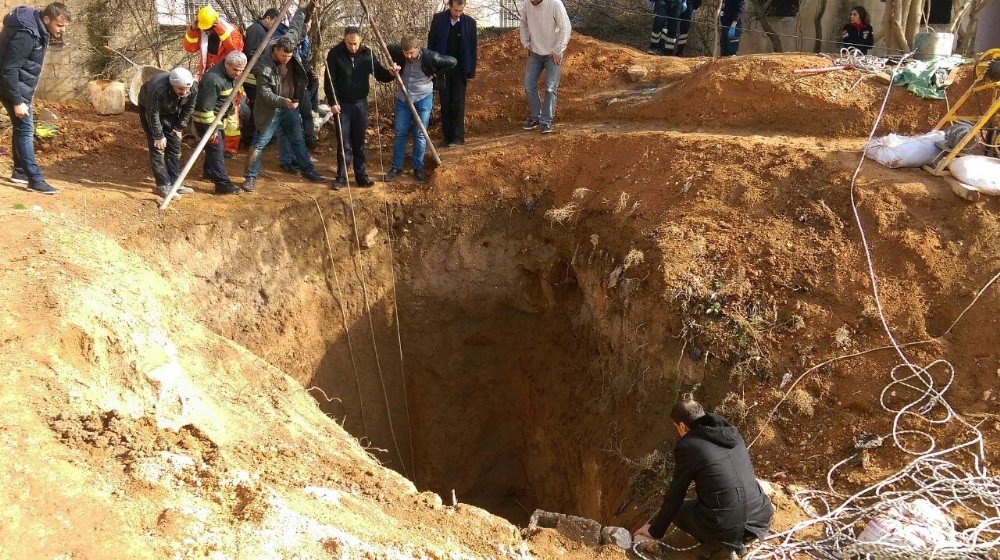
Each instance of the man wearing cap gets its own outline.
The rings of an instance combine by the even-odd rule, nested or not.
[[[181,149],[181,139],[194,111],[197,94],[197,86],[191,73],[186,68],[178,67],[169,72],[156,75],[142,86],[139,95],[139,112],[141,125],[146,134],[153,174],[156,182],[154,192],[164,198],[180,173],[178,168]],[[177,190],[177,194],[187,194],[194,191],[186,186],[180,186]]]
[[[184,49],[191,53],[200,53],[198,74],[199,78],[210,68],[223,59],[231,52],[242,52],[244,45],[243,35],[236,26],[228,22],[211,6],[204,6],[198,10],[196,19],[190,24],[183,38]],[[240,133],[238,113],[235,113],[222,124],[225,137],[225,157],[230,157],[238,151],[240,140]],[[234,104],[237,108],[241,100],[239,95]]]

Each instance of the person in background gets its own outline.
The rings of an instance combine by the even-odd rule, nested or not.
[[[141,87],[139,95],[139,106],[140,123],[146,135],[155,184],[154,192],[161,197],[166,197],[171,187],[178,177],[182,138],[194,111],[198,87],[191,73],[186,68],[178,67],[167,73],[163,73],[153,77]],[[183,185],[178,187],[175,195],[188,194],[194,191]]]
[[[679,33],[677,39],[675,53],[678,57],[683,56],[695,12],[701,7],[701,0],[687,0],[684,6],[684,10],[681,12],[679,24]]]
[[[441,107],[441,124],[443,136],[442,148],[465,143],[465,107],[467,83],[475,77],[478,41],[476,20],[464,13],[466,0],[449,0],[448,8],[434,15],[430,26],[427,45],[430,50],[455,58],[458,62],[456,67],[438,75],[438,85]]]
[[[671,482],[660,508],[650,521],[635,533],[636,542],[662,539],[671,524],[700,542],[709,560],[735,560],[749,541],[766,538],[774,511],[773,506],[758,484],[747,447],[737,428],[722,416],[706,412],[688,393],[672,409],[670,415],[679,436],[674,448],[674,468]],[[688,488],[694,482],[696,498],[685,499]]]
[[[303,137],[308,150],[313,150],[317,147],[318,142],[313,114],[314,108],[319,103],[314,103],[315,93],[318,87],[318,81],[312,67],[311,60],[311,46],[308,36],[311,26],[312,20],[306,22],[304,32],[299,44],[297,53],[307,77],[305,90],[299,103],[299,110],[302,120]],[[279,129],[277,134],[279,151],[279,167],[289,173],[298,174],[301,170],[296,162],[296,155],[287,136]],[[311,160],[315,162],[315,159],[310,156]]]
[[[685,9],[685,0],[652,0],[652,7],[654,13],[653,26],[649,48],[645,51],[649,54],[662,55],[675,55],[678,44],[678,33],[680,25],[680,19]]]
[[[274,8],[269,8],[264,13],[261,18],[253,23],[247,28],[243,51],[249,62],[265,38],[268,30],[277,20],[280,11]],[[256,80],[251,72],[244,82],[243,86],[246,97],[246,102],[251,113],[255,102]],[[243,145],[247,146],[251,145],[256,129],[252,117],[245,120],[241,119],[241,124],[246,123],[241,135]]]
[[[71,20],[71,12],[64,3],[53,2],[41,10],[26,6],[15,7],[3,19],[3,26],[0,32],[0,100],[12,122],[12,137],[11,148],[13,163],[11,182],[27,185],[29,191],[51,195],[57,194],[58,190],[45,180],[35,158],[34,145],[35,131],[31,106],[50,40],[61,38]]]
[[[205,135],[228,98],[232,94],[235,82],[246,69],[247,59],[242,51],[234,50],[229,52],[223,60],[217,62],[204,73],[198,88],[194,112],[192,118],[199,136]],[[225,167],[224,148],[224,138],[221,130],[216,129],[205,148],[203,169],[205,176],[215,184],[215,189],[218,194],[240,194],[240,188],[234,185]],[[234,102],[227,110],[226,118],[236,114],[236,106]]]
[[[243,35],[237,27],[226,20],[211,6],[203,6],[198,10],[196,19],[188,26],[183,39],[185,51],[192,53],[199,53],[199,78],[219,61],[224,59],[232,52],[243,52],[244,44]],[[238,150],[241,138],[238,112],[234,112],[223,124],[223,131],[225,139],[224,157],[232,157]],[[239,94],[234,104],[237,108],[243,97]]]
[[[742,30],[742,22],[741,18],[745,5],[745,0],[724,0],[723,4],[723,8],[719,16],[720,38],[721,56],[725,57],[737,55],[739,47]]]
[[[872,47],[874,42],[874,34],[869,15],[866,9],[862,6],[855,6],[852,10],[849,17],[849,22],[843,26],[842,33],[843,43],[845,47],[851,47],[856,48],[864,54],[867,54]]]
[[[359,27],[346,27],[342,41],[329,50],[326,60],[325,95],[333,113],[340,115],[340,120],[344,157],[337,151],[338,167],[337,176],[331,187],[336,190],[347,186],[347,166],[352,163],[357,185],[363,188],[371,187],[376,183],[367,173],[364,144],[368,121],[368,98],[370,91],[370,77],[374,75],[375,79],[384,83],[391,82],[399,68],[394,66],[388,70],[380,64],[369,47],[363,44]]]
[[[425,129],[428,125],[433,103],[433,81],[436,76],[456,66],[458,61],[451,56],[442,55],[421,46],[420,41],[413,36],[404,36],[400,43],[388,47],[393,63],[400,68],[399,73],[412,102],[418,113]],[[426,147],[426,139],[416,122],[403,91],[397,87],[394,120],[394,147],[391,167],[385,176],[385,181],[390,181],[402,174],[406,146],[408,137],[413,136],[412,164],[414,177],[418,180],[423,181],[429,177],[424,169],[424,159]]]
[[[521,127],[525,130],[539,128],[543,134],[551,133],[556,108],[557,92],[564,55],[571,36],[571,23],[562,0],[526,0],[522,7],[519,27],[521,44],[526,49],[528,56],[524,80],[524,88],[526,95],[530,119]],[[545,94],[543,103],[538,91],[538,81],[544,69],[545,75]]]

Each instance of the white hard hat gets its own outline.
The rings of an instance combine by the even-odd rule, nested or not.
[[[171,85],[178,87],[189,88],[193,85],[194,79],[190,71],[182,67],[177,67],[170,71],[169,78]]]

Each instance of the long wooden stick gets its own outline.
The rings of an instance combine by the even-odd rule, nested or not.
[[[426,140],[428,148],[437,164],[441,165],[441,160],[425,126],[422,121],[419,114],[402,80],[401,71],[396,73],[395,77],[397,85],[403,94],[419,128]],[[377,40],[391,63],[393,62],[387,44],[384,40],[369,11],[365,0],[359,0],[361,6],[372,28]]]
[[[347,163],[345,149],[345,140],[343,132],[341,117],[341,110],[335,114],[336,120],[336,126],[338,134],[340,147],[339,152],[341,159],[345,167],[345,178],[347,182],[347,187],[350,188],[350,175]],[[327,65],[324,70],[325,77],[333,97],[332,101],[333,105],[339,106],[329,66]],[[337,173],[339,174],[339,164]],[[356,153],[353,157],[357,157]],[[332,100],[326,100],[329,102]]]
[[[215,133],[238,94],[241,87],[264,51],[269,44],[278,26],[282,21],[290,8],[298,0],[286,0],[274,22],[269,29],[265,37],[248,63],[244,71],[234,85],[232,92],[216,115],[215,119],[193,152],[159,208],[161,210],[166,209],[179,188],[210,139]]]

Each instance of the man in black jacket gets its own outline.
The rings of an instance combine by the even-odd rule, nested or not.
[[[433,81],[435,76],[456,66],[458,62],[455,58],[437,53],[421,46],[417,38],[406,36],[396,45],[390,45],[388,49],[393,62],[400,67],[400,76],[424,127],[428,127],[433,101]],[[403,91],[397,87],[394,121],[394,144],[392,166],[385,176],[385,181],[391,181],[402,173],[407,138],[412,134],[413,138],[412,164],[414,177],[422,181],[429,178],[423,168],[426,145],[426,139],[414,119]]]
[[[179,175],[179,162],[183,133],[189,123],[195,107],[197,88],[192,74],[186,68],[178,67],[167,73],[163,73],[153,77],[141,87],[139,95],[139,104],[140,123],[146,134],[151,163],[156,184],[154,192],[164,198]],[[176,194],[189,194],[194,190],[180,185]]]
[[[448,9],[438,13],[433,17],[428,34],[428,48],[438,53],[454,57],[458,62],[457,66],[441,74],[438,78],[443,138],[442,148],[465,143],[465,128],[464,123],[467,82],[475,77],[478,41],[476,20],[464,14],[465,0],[449,0]]]
[[[317,173],[307,151],[302,128],[303,124],[299,109],[299,102],[306,93],[307,73],[297,54],[299,40],[303,36],[305,21],[313,10],[312,1],[300,5],[292,19],[287,32],[268,46],[252,70],[257,83],[257,87],[254,116],[257,132],[253,147],[248,157],[242,189],[249,192],[255,190],[255,183],[260,171],[262,153],[280,127],[292,145],[303,178],[311,182],[326,182],[325,178]]]
[[[46,182],[36,162],[33,143],[34,135],[33,115],[31,106],[50,40],[61,38],[71,20],[71,13],[65,5],[55,1],[41,10],[25,6],[16,7],[3,18],[3,30],[0,34],[0,101],[11,119],[13,132],[11,147],[13,162],[12,183],[27,184],[28,190],[45,194],[55,194],[59,191]]]
[[[371,49],[362,43],[359,27],[346,27],[342,41],[328,51],[326,64],[325,87],[326,98],[334,114],[339,114],[343,147],[346,160],[337,151],[338,167],[337,176],[332,186],[335,191],[347,185],[346,171],[348,162],[352,162],[358,187],[371,187],[376,182],[367,175],[364,143],[368,120],[368,100],[371,76],[384,83],[392,81],[398,68],[394,65],[388,70],[375,58]]]
[[[248,27],[245,34],[243,51],[249,60],[255,53],[266,36],[268,29],[274,24],[280,12],[274,8],[269,8],[264,12],[263,16]],[[246,102],[252,112],[254,106],[256,90],[256,80],[252,73],[244,81],[243,87],[246,94]],[[256,130],[252,118],[247,121],[249,128],[243,129],[243,143],[247,146],[251,145]]]
[[[700,542],[707,551],[707,558],[734,559],[748,540],[765,538],[774,510],[770,501],[758,485],[746,446],[737,429],[723,417],[715,414],[706,414],[700,404],[688,395],[671,410],[671,417],[680,435],[674,450],[675,465],[671,484],[656,515],[635,534],[636,540],[662,539],[671,523]],[[683,499],[691,482],[695,483],[696,499]]]

